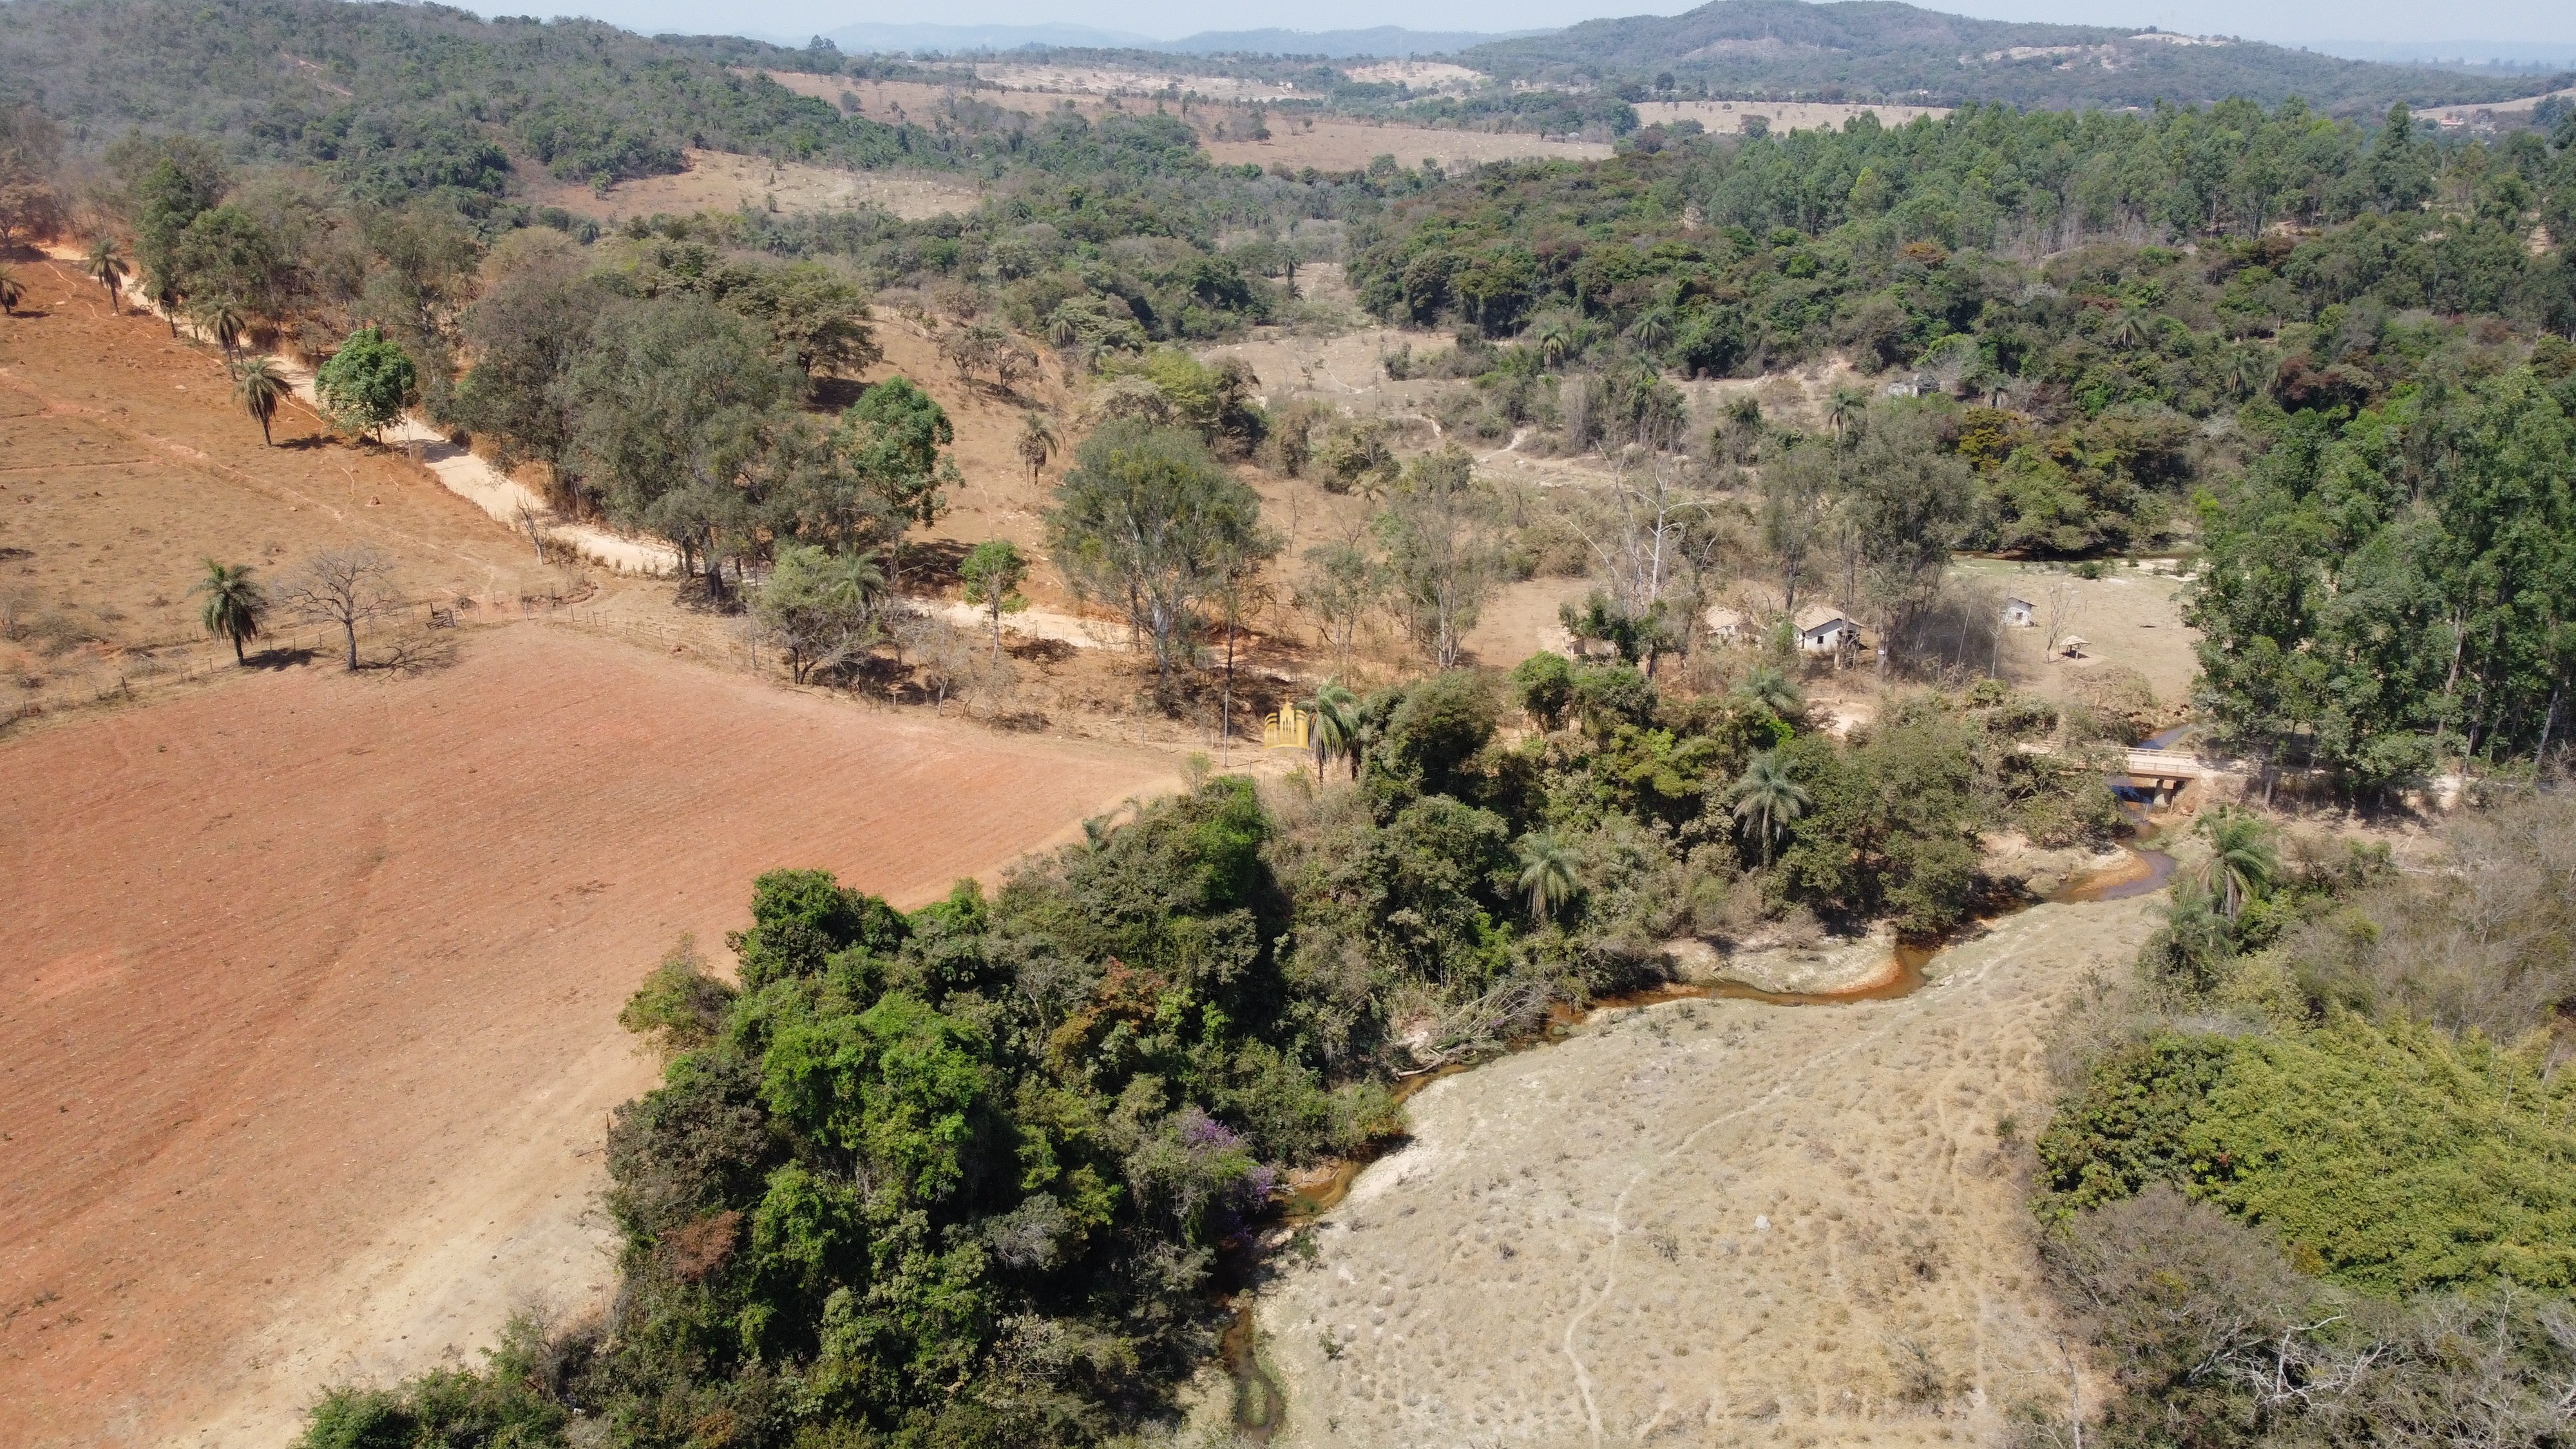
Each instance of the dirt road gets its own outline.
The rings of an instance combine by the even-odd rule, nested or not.
[[[1521,1053],[1437,1084],[1411,1101],[1415,1141],[1369,1169],[1316,1231],[1317,1255],[1261,1295],[1261,1356],[1286,1392],[1281,1445],[1916,1444],[1993,1441],[2013,1403],[2063,1407],[2067,1385],[2045,1308],[2010,1135],[2030,1131],[2043,1087],[2041,1033],[2092,970],[2121,970],[2151,926],[2148,900],[2037,907],[1934,959],[1928,986],[1903,1000],[1802,1009],[1702,1000],[1604,1015],[1567,1043]]]
[[[746,924],[750,877],[776,865],[818,865],[910,905],[1005,864],[1123,796],[1160,788],[1169,767],[1155,756],[979,730],[782,690],[564,628],[530,624],[467,634],[453,668],[403,679],[297,666],[0,742],[0,878],[11,883],[12,929],[0,944],[0,1142],[0,1445],[280,1445],[324,1382],[385,1379],[476,1351],[517,1301],[537,1295],[578,1307],[608,1279],[605,1231],[592,1212],[605,1112],[650,1080],[613,1017],[641,974],[684,931],[721,956],[723,931]]]

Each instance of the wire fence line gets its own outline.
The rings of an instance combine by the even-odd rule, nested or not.
[[[254,668],[336,657],[348,646],[348,632],[336,621],[296,619],[281,627],[265,627],[238,661],[228,641],[188,637],[82,647],[87,659],[51,659],[51,675],[27,674],[8,681],[0,696],[0,728],[46,714],[138,698],[146,691],[207,680],[248,665]],[[401,601],[355,623],[361,653],[372,643],[423,629],[499,624],[537,616],[550,601],[447,596]]]

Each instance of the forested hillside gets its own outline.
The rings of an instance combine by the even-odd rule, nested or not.
[[[1423,364],[1477,382],[1455,421],[1487,436],[1575,417],[1564,378],[1585,377],[1583,425],[1657,406],[1647,368],[1730,377],[1839,354],[1937,399],[1942,447],[1976,469],[1979,502],[1959,535],[1972,546],[2037,555],[2131,549],[2196,531],[2212,552],[2195,619],[2206,631],[2204,701],[2240,745],[2386,782],[2423,767],[2440,741],[2525,756],[2563,725],[2576,520],[2567,492],[2576,274],[2556,238],[2576,234],[2576,121],[2493,145],[2444,146],[2420,136],[2402,107],[2373,132],[2305,109],[2233,103],[2135,116],[1968,108],[1944,121],[1736,140],[1649,131],[1607,164],[1497,167],[1404,199],[1358,230],[1350,274],[1366,306],[1395,321],[1461,325],[1460,346]],[[1722,423],[1711,448],[1762,468],[1765,488],[1795,489],[1797,448],[1749,417]]]
[[[750,43],[663,43],[591,21],[487,20],[443,7],[304,0],[223,0],[207,6],[120,0],[12,0],[0,31],[0,104],[33,104],[65,126],[76,149],[96,150],[132,126],[207,136],[237,160],[326,165],[352,190],[386,201],[437,188],[470,198],[500,193],[515,152],[568,179],[592,181],[679,170],[682,148],[694,146],[858,166],[971,164],[996,143],[935,128],[881,125],[762,80],[733,76],[723,64],[793,64],[798,54]]]
[[[1841,100],[1983,101],[2030,107],[2119,106],[2204,103],[2238,96],[2271,105],[2297,96],[2330,113],[2377,113],[2396,101],[2424,104],[2493,100],[2542,92],[2549,84],[2354,61],[2252,42],[2200,43],[2127,29],[1981,20],[1880,0],[1815,5],[1802,0],[1717,0],[1682,14],[1587,21],[1550,35],[1495,42],[1462,53],[1464,62],[1512,80],[1679,85],[1715,95]]]

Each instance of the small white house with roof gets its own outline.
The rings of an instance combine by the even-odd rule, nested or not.
[[[2004,602],[2002,612],[2002,622],[2009,627],[2029,627],[2035,625],[2035,606],[2032,602],[2017,596],[2009,596]]]
[[[1803,653],[1832,656],[1846,647],[1857,647],[1860,637],[1859,627],[1841,610],[1830,605],[1816,604],[1801,610],[1795,617],[1799,648]]]

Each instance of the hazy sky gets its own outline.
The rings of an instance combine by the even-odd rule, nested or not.
[[[755,0],[722,6],[663,0],[466,0],[483,13],[584,14],[646,31],[808,33],[860,22],[976,24],[1079,23],[1170,38],[1203,31],[1282,27],[1313,30],[1393,24],[1420,29],[1506,30],[1556,26],[1598,16],[1679,12],[1692,6],[1677,0],[1311,0],[1294,7],[1244,9],[1178,0],[955,0],[931,7],[899,0]],[[2331,40],[2576,42],[2576,7],[2565,0],[2481,0],[2475,4],[2425,4],[2418,0],[1929,0],[1925,8],[2004,19],[2146,26],[2299,44]]]

